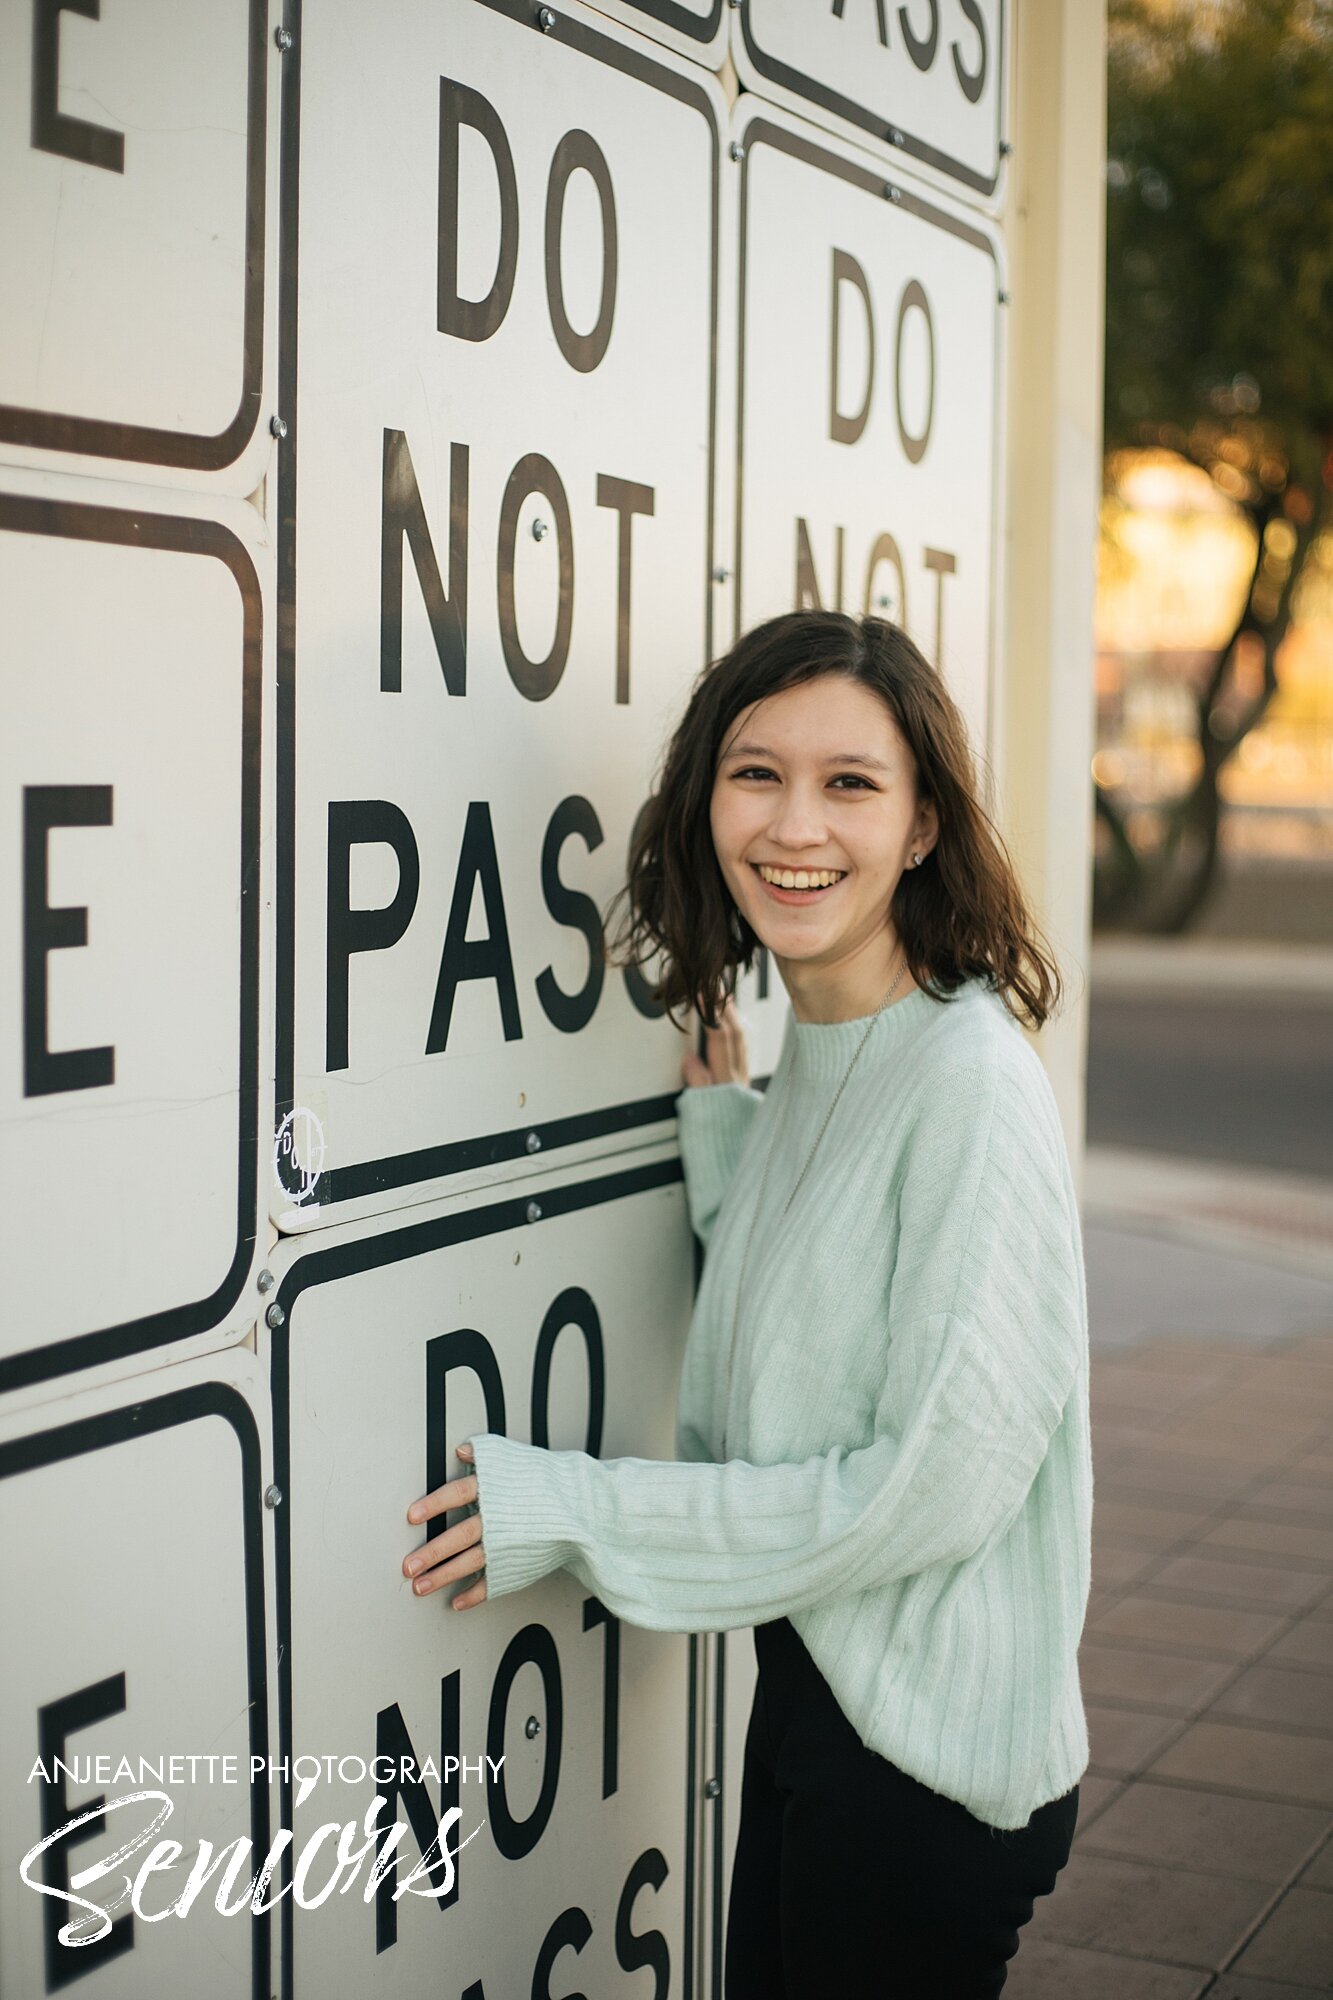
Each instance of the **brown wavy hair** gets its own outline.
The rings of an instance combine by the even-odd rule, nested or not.
[[[938,815],[938,838],[921,866],[904,870],[891,901],[891,914],[912,978],[941,1003],[971,977],[989,978],[1013,1017],[1038,1029],[1059,1006],[1063,987],[1054,955],[1030,913],[1003,839],[980,802],[966,721],[938,673],[903,630],[889,621],[823,610],[798,610],[771,618],[753,628],[699,674],[632,835],[627,880],[608,906],[607,919],[625,905],[607,949],[608,963],[642,969],[660,955],[660,971],[646,989],[674,1022],[691,1007],[713,1028],[743,969],[750,969],[761,941],[734,904],[718,863],[709,823],[716,766],[732,722],[751,703],[824,675],[843,674],[882,698],[910,747],[914,761],[916,800],[933,799]]]

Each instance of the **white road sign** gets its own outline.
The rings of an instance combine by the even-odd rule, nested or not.
[[[302,12],[299,135],[286,131],[288,185],[299,172],[299,238],[286,271],[288,399],[298,420],[282,462],[284,651],[280,657],[278,1100],[299,1141],[281,1140],[273,1211],[285,1228],[413,1198],[462,1177],[512,1172],[532,1154],[607,1148],[672,1115],[682,1039],[655,1015],[641,985],[604,966],[597,916],[616,888],[656,758],[713,641],[711,550],[722,93],[706,73],[576,5],[558,7],[549,33],[518,0],[403,0],[369,11],[316,1]]]
[[[727,45],[731,10],[730,0],[597,0],[598,11],[621,21],[715,71],[722,64]]]
[[[970,215],[905,181],[887,182],[872,161],[745,97],[739,107],[739,331],[730,415],[733,423],[737,632],[775,613],[812,604],[886,617],[903,626],[944,675],[981,750],[987,748],[1000,497],[998,478],[1003,305],[999,239]]]
[[[0,1099],[0,1210],[5,1216],[10,1296],[22,1302],[0,1324],[0,1389],[24,1389],[79,1368],[126,1369],[141,1352],[203,1336],[217,1346],[249,1276],[256,1228],[260,1066],[260,716],[264,642],[261,577],[272,568],[256,515],[242,503],[223,503],[215,520],[195,511],[153,512],[142,489],[13,470],[0,486],[0,589],[11,700],[0,751],[9,838],[0,889],[0,956],[9,1036]]]
[[[378,1789],[411,1832],[378,1900],[349,1894],[291,1918],[294,1990],[417,1996],[443,1976],[451,1993],[621,1992],[681,1992],[691,1951],[698,1786],[697,1637],[650,1632],[620,1622],[570,1572],[459,1614],[449,1610],[452,1588],[418,1599],[400,1572],[407,1550],[452,1522],[414,1531],[404,1520],[410,1501],[464,1471],[454,1447],[480,1429],[593,1455],[675,1458],[674,1404],[691,1304],[693,1258],[679,1163],[665,1148],[647,1148],[630,1167],[582,1179],[570,1172],[526,1179],[502,1201],[478,1193],[416,1210],[412,1225],[322,1232],[278,1252],[276,1299],[285,1317],[270,1337],[278,1487],[278,1627],[282,1753],[293,1759],[333,1751],[365,1761],[365,1780],[282,1805],[299,1847],[322,1820],[362,1821]],[[444,1836],[455,1870],[392,1901],[454,1810]]]
[[[189,1993],[203,2000],[268,2000],[273,1917],[218,1912],[214,1898],[225,1861],[183,1916],[159,1917],[181,1895],[205,1840],[216,1853],[240,1840],[257,1850],[227,1900],[242,1894],[273,1837],[264,1567],[263,1444],[267,1430],[254,1354],[243,1349],[141,1378],[139,1400],[127,1401],[125,1384],[70,1396],[52,1427],[47,1413],[0,1414],[0,1539],[5,1551],[5,1616],[0,1622],[0,1681],[5,1691],[0,1737],[0,1991],[18,1996],[82,1990],[106,2000]],[[143,1877],[137,1914],[120,1895],[161,1840],[179,1843],[176,1865]],[[61,1944],[58,1931],[82,1914],[71,1892],[106,1914],[89,1921],[90,1943]],[[73,1881],[129,1845],[126,1859],[73,1891]]]
[[[267,0],[137,0],[133,6],[99,5],[97,0],[12,0],[0,15],[0,460],[95,469],[130,461],[171,483],[248,494],[258,485],[272,445],[264,406],[266,281],[276,238],[266,185],[281,59],[269,32]]]
[[[815,8],[809,0],[737,0],[731,44],[740,81],[749,91],[803,113],[808,118],[990,208],[1002,197],[1007,69],[1007,0],[911,0],[911,4],[888,4],[888,0],[835,0]]]

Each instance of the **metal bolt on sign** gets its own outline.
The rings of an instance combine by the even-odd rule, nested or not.
[[[884,194],[886,198],[895,203],[900,203],[902,199],[902,191],[892,183],[885,183],[884,188]]]
[[[732,141],[729,148],[729,157],[734,161],[739,162],[744,159],[745,150],[744,145],[738,141]]]
[[[1014,150],[1012,143],[1006,140],[1000,140],[998,148],[998,152],[1002,157],[1011,156]]]
[[[1002,305],[1008,305],[1011,301],[1011,293],[1007,290],[1000,290],[997,294],[998,303]]]
[[[541,1723],[537,1717],[530,1715],[527,1719],[525,1725],[525,1735],[530,1739],[535,1738],[541,1732]]]
[[[533,520],[531,530],[533,538],[539,541],[545,538],[548,532],[548,523],[539,517]]]
[[[541,1149],[541,1141],[538,1132],[530,1131],[527,1135],[525,1143],[527,1152],[531,1154]]]
[[[281,1488],[275,1484],[269,1484],[264,1491],[263,1498],[266,1508],[273,1510],[280,1506],[283,1501],[283,1494]]]
[[[708,1780],[704,1787],[704,1795],[711,1800],[720,1796],[722,1787],[719,1778],[713,1777]]]
[[[281,52],[285,53],[289,51],[293,44],[293,38],[289,30],[284,26],[279,25],[274,32],[274,40],[277,47]]]
[[[287,435],[287,424],[279,415],[271,416],[269,427],[272,435],[277,438],[282,439]]]
[[[270,1328],[276,1329],[282,1327],[285,1323],[286,1318],[285,1311],[276,1301],[268,1309],[265,1315],[266,1322]]]
[[[729,568],[719,565],[712,572],[713,580],[719,584],[727,582],[730,578],[731,572]]]
[[[539,1202],[533,1200],[528,1202],[525,1213],[528,1223],[534,1223],[541,1218],[542,1210]]]
[[[275,1282],[272,1272],[267,1269],[263,1269],[257,1274],[256,1283],[257,1289],[261,1294],[265,1294],[273,1288]]]
[[[888,128],[887,135],[888,142],[895,146],[901,146],[903,143],[903,134],[901,130],[892,126]]]
[[[548,32],[556,25],[556,14],[548,7],[542,7],[537,12],[536,19],[544,34]]]

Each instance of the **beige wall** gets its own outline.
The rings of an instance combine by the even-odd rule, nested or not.
[[[1081,1181],[1091,854],[1091,760],[1094,744],[1093,624],[1101,450],[1104,276],[1105,0],[1016,0],[1011,88],[1011,182],[1005,220],[1010,266],[1007,510],[997,696],[993,748],[1000,824],[1037,916],[1056,950],[1069,995],[1062,1012],[1036,1039],[1058,1095],[1076,1175]]]

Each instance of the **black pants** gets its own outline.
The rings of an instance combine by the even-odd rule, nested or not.
[[[1050,1893],[1072,1847],[1080,1788],[1040,1808],[1022,1830],[994,1830],[958,1803],[934,1792],[862,1744],[789,1621],[783,1618],[755,1629],[759,1677],[745,1745],[741,1815],[727,1914],[725,2000],[991,2000],[1000,1993],[1037,1896]]]

